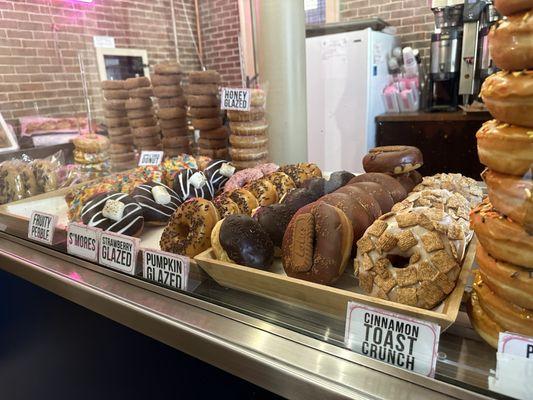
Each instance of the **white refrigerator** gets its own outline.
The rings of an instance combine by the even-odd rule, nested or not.
[[[375,146],[375,138],[376,132],[375,117],[385,111],[380,94],[388,82],[387,59],[393,47],[400,43],[395,35],[374,31],[368,28],[363,30],[331,34],[306,38],[307,80],[308,159],[317,164],[325,171],[347,170],[354,172],[363,172],[362,159],[369,149]]]

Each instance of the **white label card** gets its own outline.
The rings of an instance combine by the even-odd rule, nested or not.
[[[103,231],[100,236],[99,251],[99,262],[100,264],[126,273],[132,275],[136,275],[136,262],[139,244],[139,239],[115,233]]]
[[[222,88],[221,97],[221,109],[227,110],[246,111],[250,111],[251,93],[250,89],[236,88]]]
[[[498,353],[510,354],[521,357],[529,359],[533,361],[533,337],[529,337],[513,333],[507,332],[500,332],[499,336],[498,349]]]
[[[57,216],[37,211],[33,211],[30,217],[28,228],[28,237],[29,239],[52,245],[56,225],[58,220]]]
[[[354,302],[349,302],[347,308],[347,314],[345,332],[345,345],[355,352],[425,376],[434,377],[437,357],[440,333],[440,325],[385,310]]]
[[[99,48],[115,48],[115,41],[114,37],[106,36],[93,36],[93,41],[94,47]]]
[[[160,251],[157,250],[143,249],[143,277],[153,282],[183,290],[187,289],[190,261],[188,257]]]
[[[95,262],[98,262],[98,255],[99,239],[101,231],[99,228],[92,227],[78,223],[69,223],[67,230],[67,253],[85,259]]]
[[[163,159],[164,153],[163,151],[142,151],[140,156],[138,165],[141,166],[159,166],[161,163]]]
[[[304,0],[304,9],[305,11],[314,10],[318,8],[318,0]]]

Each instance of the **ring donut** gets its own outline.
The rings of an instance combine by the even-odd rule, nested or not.
[[[296,184],[290,176],[283,172],[278,170],[278,171],[272,173],[265,176],[265,178],[271,182],[275,186],[278,196],[281,201],[285,195],[291,191],[291,190],[296,189]]]
[[[507,16],[507,19],[498,21],[491,29],[488,36],[490,53],[497,67],[504,70],[515,71],[525,70],[533,68],[533,14],[529,10],[523,13]]]
[[[381,208],[377,200],[373,196],[363,189],[354,185],[345,185],[336,191],[340,193],[344,193],[348,194],[359,202],[363,207],[371,219],[371,223],[382,215]]]
[[[215,117],[211,118],[196,118],[191,121],[195,129],[205,130],[209,130],[218,128],[222,126],[223,122],[221,117]]]
[[[184,118],[186,117],[186,113],[185,109],[177,107],[173,107],[169,108],[159,108],[158,113],[158,117],[161,119],[167,120],[171,119]]]
[[[180,205],[176,211],[171,217],[161,236],[160,245],[161,249],[165,251],[188,256],[193,257],[206,250],[211,246],[211,234],[214,227],[219,220],[219,216],[216,208],[210,201],[200,198],[194,198]]]
[[[262,120],[265,115],[265,111],[263,107],[250,107],[250,111],[240,111],[228,110],[227,114],[230,121],[239,122],[244,122]]]
[[[134,119],[130,119],[129,122],[131,128],[136,128],[153,126],[157,125],[157,123],[152,115],[151,117],[138,118]]]
[[[133,145],[134,138],[133,134],[129,133],[131,134],[125,134],[117,136],[110,136],[109,139],[112,145],[113,144],[124,144]]]
[[[201,148],[208,149],[225,149],[226,147],[227,141],[225,138],[221,139],[209,139],[201,137],[198,141],[198,143]]]
[[[145,109],[140,109],[128,110],[127,113],[129,120],[136,119],[146,118],[154,115],[154,111],[153,108],[143,108]]]
[[[152,87],[140,87],[133,89],[129,90],[129,97],[132,98],[136,98],[147,99],[154,96],[154,95]]]
[[[219,105],[219,101],[217,97],[216,96],[208,95],[188,95],[187,98],[187,102],[190,107],[212,107],[217,106]]]
[[[183,95],[183,90],[181,86],[175,85],[161,85],[159,86],[154,86],[153,89],[154,96],[158,98],[168,98],[175,97]]]
[[[176,137],[189,136],[189,132],[187,127],[180,127],[178,128],[170,128],[162,129],[162,136],[165,137],[171,138],[172,137]]]
[[[225,126],[221,126],[221,127],[209,130],[204,130],[200,131],[200,138],[209,139],[227,139],[228,133],[227,129]]]
[[[232,159],[232,160],[239,161],[250,161],[254,160],[263,159],[268,156],[268,150],[265,148],[233,148],[233,147],[228,150]]]
[[[110,110],[106,109],[105,108],[104,113],[105,118],[114,118],[127,117],[127,114],[125,110]]]
[[[213,201],[213,203],[217,209],[219,214],[221,218],[225,218],[229,215],[236,214],[240,213],[240,210],[237,204],[227,196],[217,196]]]
[[[105,100],[111,100],[115,99],[120,100],[125,100],[129,98],[129,94],[128,90],[104,90],[103,92]]]
[[[119,90],[124,89],[124,80],[105,80],[101,82],[101,85],[102,89],[107,90]]]
[[[322,173],[320,169],[317,165],[310,163],[300,163],[296,164],[293,164],[281,166],[278,171],[283,172],[290,176],[298,188],[305,182],[305,181],[314,177],[322,177]]]
[[[190,83],[186,88],[186,92],[187,94],[196,95],[217,95],[219,91],[219,88],[217,84],[198,84]]]
[[[348,182],[348,185],[355,183],[364,182],[373,182],[379,184],[383,187],[386,188],[395,203],[397,203],[403,200],[408,196],[403,186],[395,179],[389,175],[382,173],[365,173],[354,177]]]
[[[171,85],[179,85],[181,82],[181,74],[175,74],[165,75],[159,74],[155,74],[151,76],[152,85],[154,86]]]
[[[263,178],[258,180],[253,181],[244,186],[244,189],[249,191],[257,200],[259,206],[267,206],[271,204],[277,203],[279,199],[277,194],[276,187],[267,179]]]
[[[453,193],[459,193],[469,201],[471,208],[475,207],[481,202],[483,194],[482,190],[475,180],[457,173],[443,173],[430,176],[424,177],[421,183],[416,186],[413,190],[413,192],[435,189],[446,189]]]
[[[200,84],[211,83],[216,84],[220,82],[220,75],[217,71],[211,70],[206,70],[204,71],[194,71],[190,72],[189,77],[189,82],[195,84]]]
[[[177,107],[183,108],[187,106],[187,101],[185,97],[183,96],[180,96],[176,97],[162,98],[158,99],[158,104],[160,108],[164,108]]]
[[[185,118],[175,118],[177,119],[161,120],[160,119],[159,124],[162,129],[168,129],[186,127],[187,125],[187,119]]]
[[[215,117],[220,116],[221,111],[219,107],[191,107],[188,112],[188,115],[192,118],[211,118]]]
[[[359,188],[365,191],[373,197],[378,203],[381,210],[381,215],[388,213],[394,205],[394,201],[392,197],[388,191],[381,185],[377,183],[373,182],[359,182],[357,183],[346,185],[350,187],[354,186]]]
[[[268,124],[264,118],[260,120],[247,122],[236,122],[232,121],[229,125],[231,130],[233,134],[238,135],[245,136],[252,135],[256,136],[265,134],[268,128]]]
[[[151,99],[141,98],[133,98],[126,100],[125,105],[126,110],[146,109],[150,109],[151,108],[153,104]]]
[[[409,172],[418,168],[423,165],[423,158],[422,154],[418,148],[411,146],[396,145],[392,146],[384,146],[372,148],[364,157],[362,162],[365,172],[378,172],[395,174],[395,175]]]
[[[159,126],[152,126],[148,127],[144,127],[136,128],[132,129],[132,130],[134,137],[139,138],[141,138],[159,136],[161,132]]]
[[[123,100],[105,100],[103,104],[104,108],[108,110],[123,111],[125,110],[125,101]]]
[[[246,136],[230,135],[229,140],[231,145],[237,148],[256,148],[265,147],[268,143],[268,138],[264,135],[250,136]]]
[[[232,201],[236,203],[240,210],[242,214],[245,214],[251,216],[253,210],[259,207],[258,200],[252,195],[254,194],[243,188],[239,188],[241,189],[236,189],[229,192],[225,192],[224,195],[227,195]]]
[[[150,87],[151,85],[150,81],[148,77],[142,76],[143,77],[138,77],[130,78],[126,79],[124,83],[124,88],[128,90],[137,88],[146,87]]]
[[[470,299],[467,303],[467,312],[473,327],[483,340],[484,340],[491,346],[496,349],[498,349],[499,333],[504,331],[502,327],[498,325],[495,321],[489,318],[480,305],[476,291],[472,291]]]
[[[120,117],[116,118],[106,118],[106,125],[110,128],[125,127],[129,127],[129,122],[128,118]]]
[[[180,64],[175,62],[163,62],[165,63],[160,63],[155,65],[154,68],[154,73],[157,75],[177,75],[181,74],[182,70],[182,68]]]

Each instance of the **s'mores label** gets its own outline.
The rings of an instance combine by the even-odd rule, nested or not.
[[[221,95],[221,109],[225,110],[246,111],[250,110],[251,97],[251,93],[250,89],[236,88],[222,88]]]
[[[56,225],[58,220],[57,216],[37,211],[33,211],[30,217],[28,228],[28,238],[33,240],[51,245],[53,244],[53,239]]]
[[[148,280],[158,284],[169,286],[181,290],[186,290],[188,281],[190,259],[187,257],[161,251],[147,249],[143,249],[143,277]]]
[[[97,228],[73,222],[68,224],[67,231],[67,250],[68,254],[74,255],[94,262],[98,262],[98,254],[99,238],[101,230]]]
[[[138,165],[141,166],[158,166],[160,165],[162,161],[164,156],[164,152],[162,151],[142,151],[140,156]]]
[[[101,265],[109,267],[134,276],[137,272],[136,269],[136,265],[139,243],[139,239],[115,233],[103,231],[100,236],[99,251],[99,262]]]
[[[440,332],[440,325],[363,304],[353,302],[348,302],[345,332],[345,346],[358,353],[413,372],[430,377],[434,377],[437,358]]]

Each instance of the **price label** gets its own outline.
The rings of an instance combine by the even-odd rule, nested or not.
[[[190,261],[188,257],[178,255],[157,250],[143,249],[143,277],[155,283],[161,284],[183,290],[187,289]]]
[[[160,165],[162,161],[164,156],[164,152],[162,151],[142,151],[140,156],[138,165],[141,166],[158,166]]]
[[[250,89],[234,88],[222,88],[221,99],[221,109],[228,110],[245,111],[249,111],[250,109],[251,92]]]
[[[95,262],[98,262],[98,256],[99,238],[101,231],[99,228],[92,227],[78,223],[69,223],[67,230],[67,253],[73,255]]]
[[[139,239],[115,233],[103,231],[100,236],[99,249],[99,262],[100,264],[126,273],[132,275],[136,275],[136,262],[139,244]]]
[[[433,377],[435,373],[440,332],[439,325],[400,314],[354,302],[348,302],[345,332],[345,344],[352,350],[358,353],[425,376]]]
[[[513,333],[506,332],[502,332],[499,334],[498,353],[509,354],[533,360],[533,337],[529,337]]]
[[[55,229],[57,222],[57,216],[37,211],[33,211],[30,217],[28,229],[28,237],[29,239],[52,245]]]

